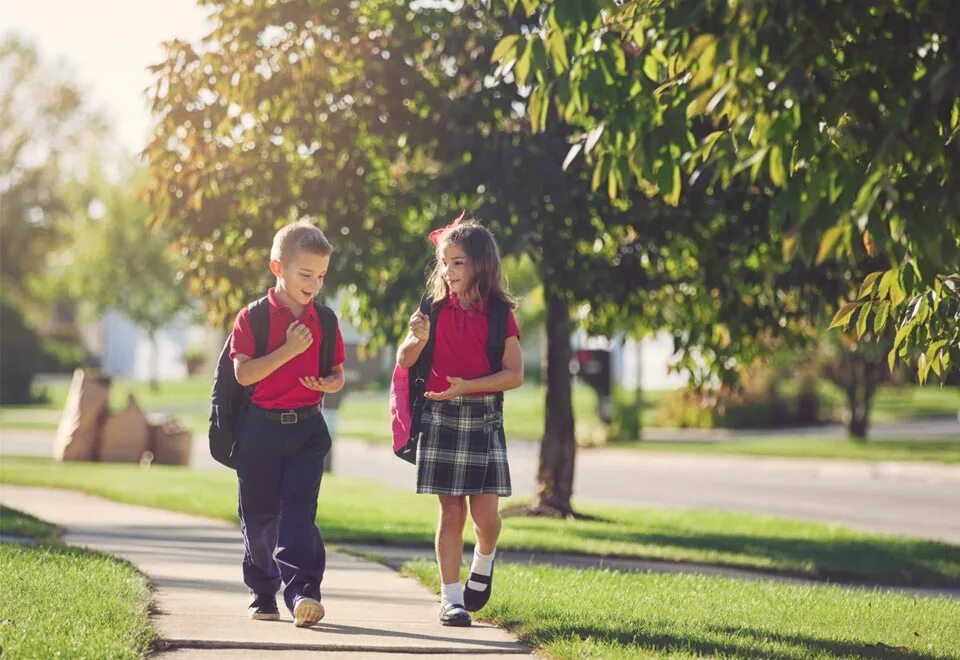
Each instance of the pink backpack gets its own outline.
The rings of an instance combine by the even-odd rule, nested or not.
[[[430,335],[416,363],[409,370],[396,365],[391,380],[389,396],[394,455],[415,465],[417,446],[420,434],[420,418],[425,400],[424,393],[426,379],[432,359],[433,343],[436,320],[436,314],[431,312],[431,297],[425,294],[420,300],[419,310],[430,317]]]

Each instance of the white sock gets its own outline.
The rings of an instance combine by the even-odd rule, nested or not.
[[[463,606],[464,602],[462,585],[458,582],[441,585],[441,602],[443,605],[452,604]]]
[[[492,567],[496,553],[496,548],[488,555],[482,554],[476,546],[474,549],[474,555],[471,567],[471,573],[476,573],[487,576],[491,575]],[[468,580],[468,587],[475,590],[482,591],[486,589],[487,585]]]

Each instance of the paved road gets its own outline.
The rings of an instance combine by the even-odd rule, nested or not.
[[[574,493],[576,500],[642,507],[708,508],[759,513],[836,523],[871,531],[922,537],[960,545],[960,467],[928,463],[889,463],[843,460],[677,455],[600,448],[578,452]],[[387,445],[337,440],[333,450],[334,473],[352,476],[375,478],[396,487],[414,489],[415,468],[394,457]],[[515,495],[533,495],[539,447],[536,443],[512,442],[508,448]],[[32,453],[50,455],[53,440],[49,432],[6,432],[0,433],[0,452],[14,454]],[[194,467],[214,467],[201,437],[193,446]]]

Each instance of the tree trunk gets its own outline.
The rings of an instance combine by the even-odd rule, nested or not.
[[[851,356],[850,379],[846,384],[845,390],[847,397],[849,417],[848,426],[848,435],[857,442],[866,442],[869,428],[869,418],[873,396],[882,375],[882,365],[875,359],[855,354]]]
[[[148,333],[151,350],[149,384],[150,390],[154,392],[159,392],[159,380],[158,376],[159,370],[159,347],[155,332]]]
[[[538,499],[536,507],[536,513],[566,517],[573,515],[571,500],[573,483],[576,445],[575,441],[570,368],[572,353],[570,344],[571,328],[569,303],[555,292],[546,291],[547,362],[545,428],[541,446],[538,474]]]

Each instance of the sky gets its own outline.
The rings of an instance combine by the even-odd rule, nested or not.
[[[45,65],[64,70],[84,92],[90,106],[101,111],[113,129],[117,140],[132,156],[145,146],[151,119],[143,91],[152,81],[146,67],[162,60],[163,52],[160,43],[175,37],[195,42],[207,32],[206,13],[192,0],[0,0],[0,37],[14,33],[33,43]]]

